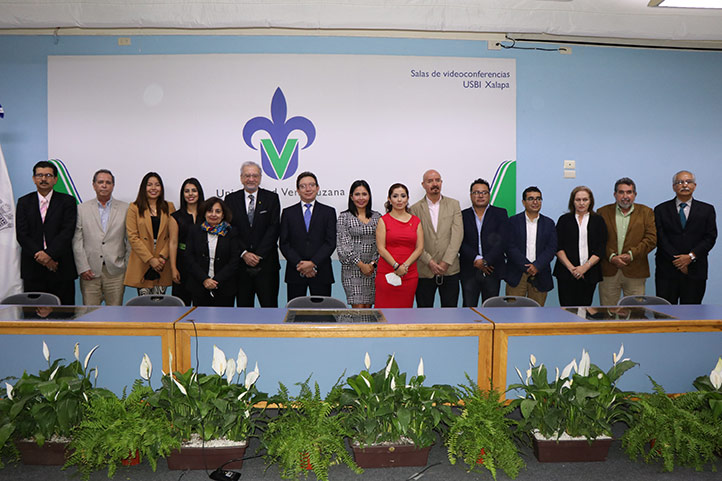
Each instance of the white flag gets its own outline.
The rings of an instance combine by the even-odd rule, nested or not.
[[[15,226],[15,206],[12,188],[1,146],[0,147],[0,263],[2,267],[0,271],[0,300],[10,295],[22,292],[22,284],[20,276],[19,247],[16,239]]]

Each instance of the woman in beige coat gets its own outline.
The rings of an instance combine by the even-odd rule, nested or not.
[[[144,177],[140,185],[136,201],[130,204],[126,219],[127,236],[132,249],[130,255],[124,281],[125,285],[137,288],[139,295],[154,294],[165,294],[166,288],[172,284],[172,274],[169,260],[169,224],[170,216],[175,210],[173,204],[164,200],[164,189],[161,177],[156,172],[149,172]]]

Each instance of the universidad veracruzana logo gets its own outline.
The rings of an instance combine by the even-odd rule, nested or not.
[[[243,139],[248,146],[255,150],[260,150],[252,144],[252,136],[259,131],[266,132],[271,138],[261,136],[260,141],[261,161],[262,169],[269,178],[283,180],[289,178],[298,170],[299,158],[299,150],[305,149],[311,145],[315,139],[316,130],[313,124],[308,118],[301,116],[295,116],[287,119],[287,106],[286,99],[280,87],[278,87],[273,95],[271,103],[271,118],[261,117],[254,117],[247,122],[243,129]],[[291,134],[300,131],[306,135],[307,140],[305,146],[298,148],[299,139],[291,135]]]

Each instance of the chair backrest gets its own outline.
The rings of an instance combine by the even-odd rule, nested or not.
[[[670,305],[670,302],[663,298],[657,296],[645,295],[629,295],[631,296],[626,296],[620,299],[617,305],[622,306],[633,306],[656,305]]]
[[[61,305],[61,302],[58,296],[50,293],[38,292],[26,292],[8,296],[1,301],[0,304],[13,305]]]
[[[526,297],[518,296],[497,296],[489,298],[483,302],[482,307],[541,307],[535,300]]]
[[[170,295],[150,294],[152,295],[143,295],[135,297],[126,302],[125,306],[185,306],[183,300],[177,297]]]
[[[319,296],[301,296],[293,299],[287,303],[286,308],[291,309],[302,309],[306,308],[321,309],[343,309],[347,308],[346,304],[342,301],[333,297]]]

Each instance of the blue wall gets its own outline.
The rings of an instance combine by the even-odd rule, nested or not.
[[[16,197],[33,189],[30,167],[38,160],[47,159],[47,56],[52,55],[230,53],[303,53],[400,55],[515,58],[517,62],[517,185],[519,193],[526,185],[538,185],[544,193],[543,213],[555,219],[565,210],[570,189],[582,183],[594,190],[598,207],[611,201],[614,180],[627,175],[638,183],[638,202],[653,206],[672,197],[671,175],[682,168],[696,172],[698,180],[697,197],[716,204],[715,186],[721,185],[722,135],[718,134],[722,119],[722,53],[572,46],[572,55],[526,50],[487,51],[486,42],[451,40],[323,37],[240,36],[134,36],[130,47],[119,47],[115,36],[71,36],[55,39],[51,36],[0,36],[0,102],[6,110],[6,118],[0,121],[0,138]],[[713,249],[706,303],[716,303],[722,282],[722,247]],[[577,160],[577,179],[562,179],[564,159]],[[464,206],[469,205],[466,193],[446,193],[459,198]],[[345,297],[338,282],[333,295]],[[557,303],[555,291],[549,297],[549,306]],[[439,159],[440,168],[447,168],[448,159]],[[654,292],[653,280],[648,282],[647,291]],[[469,172],[470,181],[478,175]]]

